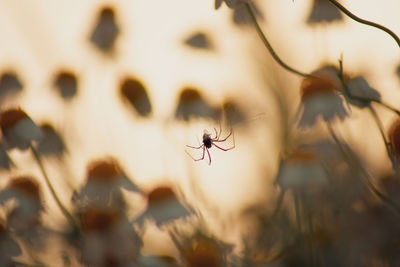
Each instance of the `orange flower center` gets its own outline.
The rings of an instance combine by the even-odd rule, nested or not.
[[[287,160],[292,163],[315,163],[317,160],[317,155],[311,151],[307,150],[297,150],[297,151],[290,155]]]
[[[35,181],[30,177],[17,177],[19,178],[15,178],[10,181],[9,187],[22,193],[25,195],[29,196],[38,200],[40,199],[40,191],[38,183]]]
[[[82,229],[87,232],[96,231],[108,230],[109,229],[117,222],[118,218],[118,213],[114,211],[98,210],[88,210],[83,213],[80,218]]]
[[[334,83],[329,79],[324,77],[309,77],[304,80],[301,85],[301,95],[302,101],[306,100],[306,99],[316,95],[317,94],[330,94],[334,93],[335,89]]]
[[[163,187],[159,187],[151,191],[148,195],[148,202],[149,206],[160,204],[166,201],[176,199],[175,193],[174,192],[170,187],[164,186]]]
[[[1,129],[3,132],[12,127],[18,122],[22,120],[23,119],[28,118],[28,116],[22,109],[18,108],[14,109],[10,109],[3,112],[0,117],[0,125]]]
[[[102,160],[96,161],[90,164],[87,174],[88,180],[93,179],[103,181],[109,181],[115,179],[116,179],[116,177],[122,173],[121,169],[115,161],[111,159],[107,160]]]

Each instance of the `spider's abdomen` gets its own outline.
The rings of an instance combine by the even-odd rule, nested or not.
[[[203,143],[206,148],[211,148],[212,144],[212,141],[210,137],[207,137],[203,139]]]

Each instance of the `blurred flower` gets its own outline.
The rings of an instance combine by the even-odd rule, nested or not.
[[[28,149],[32,141],[39,141],[43,135],[41,130],[23,110],[19,108],[12,109],[8,109],[0,114],[0,128],[1,128],[5,144],[8,149],[11,149],[15,147],[24,150]]]
[[[217,120],[220,116],[221,111],[216,107],[214,107],[207,102],[200,93],[198,89],[190,87],[185,87],[180,93],[178,105],[175,112],[175,117],[187,121],[193,117],[198,117],[211,118]]]
[[[147,207],[144,213],[143,213],[136,219],[141,225],[145,219],[153,219],[157,226],[167,223],[173,220],[189,216],[191,212],[187,208],[180,203],[174,191],[168,186],[161,186],[152,190],[147,196]]]
[[[325,122],[330,122],[337,117],[342,120],[348,115],[343,105],[342,100],[337,91],[342,89],[341,83],[339,79],[336,75],[336,70],[331,67],[325,67],[314,72],[301,83],[301,101],[303,108],[302,116],[299,123],[300,127],[311,127],[316,123],[316,119],[321,116]]]
[[[139,188],[132,182],[131,182],[115,159],[110,157],[108,158],[97,160],[90,163],[87,169],[87,179],[85,184],[81,189],[79,193],[77,193],[73,196],[73,200],[76,206],[79,210],[83,210],[87,208],[102,207],[115,207],[120,209],[124,209],[125,203],[121,190],[121,188],[135,192],[141,192]]]
[[[12,69],[1,74],[0,81],[0,103],[2,103],[8,100],[9,96],[15,95],[23,90],[23,85],[18,76]]]
[[[124,214],[120,209],[114,209],[110,208],[104,209],[89,209],[80,214],[80,222],[82,231],[79,242],[80,249],[83,263],[89,266],[94,266],[98,267],[107,266],[136,266],[134,263],[143,244],[141,238],[136,232],[133,227]]]
[[[64,100],[69,100],[73,98],[73,97],[77,95],[78,87],[78,79],[76,75],[73,71],[67,70],[60,70],[59,72],[55,74],[54,81],[54,86]]]
[[[358,107],[363,108],[369,105],[371,101],[375,101],[379,102],[381,99],[380,93],[376,90],[370,87],[368,83],[364,77],[357,77],[345,82],[348,92],[344,91],[346,99],[349,103]]]
[[[9,231],[6,227],[3,221],[1,221],[0,224],[0,266],[4,266],[6,267],[11,266],[15,266],[15,264],[12,258],[21,255],[22,252],[21,249],[16,241],[14,241]]]
[[[215,9],[217,9],[221,6],[224,1],[228,7],[231,8],[235,8],[242,4],[248,3],[251,1],[249,0],[215,0]]]
[[[115,17],[116,17],[114,9],[110,7],[104,7],[101,11],[97,20],[96,25],[90,37],[90,41],[99,49],[104,52],[109,52],[113,49],[120,30],[117,24]]]
[[[34,178],[27,176],[19,176],[21,177],[12,178],[6,187],[0,191],[0,203],[4,205],[5,202],[12,199],[16,201],[16,205],[8,212],[7,216],[8,228],[12,230],[16,235],[28,241],[40,241],[39,232],[43,231],[40,220],[41,213],[44,209],[42,201],[42,197],[39,185]]]
[[[184,257],[186,264],[185,266],[190,267],[201,267],[205,266],[210,267],[220,267],[225,266],[224,253],[223,249],[215,240],[208,238],[204,236],[201,236],[194,239],[192,239],[190,244],[188,244],[184,251]]]
[[[317,153],[309,149],[298,149],[282,162],[276,179],[276,183],[284,190],[291,189],[302,189],[306,188],[308,190],[316,188],[320,186],[328,183],[328,175]]]
[[[312,24],[327,23],[331,23],[335,21],[339,21],[343,19],[340,10],[339,10],[327,0],[314,0],[313,2],[313,6],[311,12],[307,21],[308,24]]]
[[[129,103],[140,116],[145,117],[149,116],[152,112],[152,108],[150,99],[146,89],[143,83],[137,79],[130,77],[128,77],[121,81],[120,89],[123,99],[128,101]]]

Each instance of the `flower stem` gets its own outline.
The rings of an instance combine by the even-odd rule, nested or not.
[[[335,0],[328,0],[335,6],[349,17],[354,20],[362,24],[368,25],[374,27],[383,31],[389,34],[396,42],[399,47],[400,47],[400,38],[392,31],[386,27],[376,23],[363,19],[357,16],[351,12],[342,5]]]
[[[31,143],[30,147],[35,159],[38,164],[43,176],[50,191],[60,209],[71,225],[74,229],[79,229],[79,227],[77,223],[73,217],[65,207],[62,203],[57,194],[45,170],[39,154],[32,144]]]
[[[385,146],[388,156],[391,161],[393,169],[397,168],[396,167],[395,160],[391,152],[390,146],[385,134],[384,128],[380,119],[375,109],[370,105],[368,107],[375,122],[378,128],[384,142]]]
[[[245,5],[248,11],[259,35],[264,44],[276,62],[285,69],[293,73],[303,77],[306,77],[311,76],[307,74],[297,70],[289,66],[284,62],[281,59],[276,53],[265,35],[262,30],[258,22],[255,14],[250,4],[246,3]]]

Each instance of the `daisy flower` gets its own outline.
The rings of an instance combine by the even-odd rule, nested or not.
[[[159,186],[154,189],[148,193],[147,198],[147,208],[136,220],[141,224],[146,219],[153,219],[158,227],[163,224],[177,219],[186,217],[191,214],[190,210],[183,205],[178,199],[175,192],[171,187],[167,186]]]
[[[276,182],[283,190],[292,189],[312,188],[316,188],[327,183],[328,181],[328,175],[326,170],[322,164],[321,160],[316,152],[310,149],[298,149],[287,157],[281,164],[277,177]]]
[[[82,231],[78,241],[78,245],[81,252],[82,261],[89,266],[133,266],[138,256],[143,243],[140,237],[136,232],[124,213],[117,209],[108,208],[106,209],[96,208],[94,209],[89,209],[80,214],[80,223]]]
[[[341,90],[342,87],[339,79],[335,73],[335,69],[331,67],[326,67],[314,72],[301,83],[301,100],[302,112],[299,124],[300,127],[311,127],[315,125],[317,118],[321,117],[326,122],[331,122],[336,118],[342,120],[348,115],[343,105],[342,99],[338,94],[337,90]]]
[[[97,207],[101,207],[114,206],[123,209],[125,204],[121,190],[121,188],[125,188],[127,190],[135,192],[140,192],[140,189],[132,182],[129,179],[115,158],[107,158],[96,160],[89,164],[87,169],[86,182],[79,192],[74,194],[73,201],[78,209],[83,209]]]
[[[17,148],[24,150],[28,149],[33,141],[39,141],[43,136],[42,131],[23,110],[19,108],[9,109],[5,111],[0,114],[0,126],[5,144],[8,149]]]

